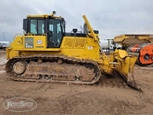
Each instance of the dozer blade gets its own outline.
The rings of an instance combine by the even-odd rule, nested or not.
[[[126,54],[126,51],[122,50],[115,52],[118,54],[117,57],[118,63],[115,68],[118,73],[125,79],[128,85],[137,90],[142,91],[140,87],[138,85],[136,81],[133,73],[134,71],[134,66],[136,62],[138,56],[136,55],[132,55]],[[124,53],[124,57],[123,55]]]

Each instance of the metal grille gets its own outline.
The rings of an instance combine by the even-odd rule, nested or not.
[[[64,45],[63,46],[68,48],[72,48],[73,46],[74,39],[72,38],[64,38],[65,40],[64,41]]]
[[[75,48],[84,48],[85,46],[85,39],[79,38],[77,38],[75,42]]]

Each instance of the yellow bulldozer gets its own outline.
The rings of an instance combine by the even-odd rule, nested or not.
[[[133,74],[133,69],[138,56],[134,55],[128,55],[127,51],[121,50],[117,50],[111,53],[108,58],[101,50],[99,43],[99,38],[97,30],[93,30],[86,16],[83,15],[84,22],[85,20],[84,29],[85,31],[81,33],[76,31],[78,30],[73,28],[73,32],[68,33],[65,30],[66,27],[64,18],[60,16],[55,16],[55,10],[52,14],[32,15],[28,15],[27,18],[23,19],[23,25],[24,35],[16,35],[13,42],[12,42],[7,50],[6,56],[8,60],[5,70],[9,75],[11,79],[16,81],[45,82],[58,82],[76,84],[93,84],[99,81],[100,77],[103,77],[103,74],[112,74],[117,71],[126,81],[128,85],[136,89],[140,89],[135,82]]]

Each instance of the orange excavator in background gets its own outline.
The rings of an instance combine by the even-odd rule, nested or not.
[[[127,50],[127,52],[132,53],[138,53],[139,57],[138,55],[137,64],[138,64],[142,66],[153,66],[153,35],[151,34],[123,34],[125,35],[116,36],[113,41],[114,42],[120,44],[121,44],[123,49]]]

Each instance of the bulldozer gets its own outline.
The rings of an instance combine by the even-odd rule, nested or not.
[[[23,25],[24,35],[16,35],[13,41],[7,49],[6,52],[7,61],[5,69],[9,75],[10,79],[17,81],[36,82],[44,82],[48,83],[53,82],[57,82],[75,84],[94,84],[99,81],[99,80],[104,74],[108,74],[112,75],[116,72],[123,77],[127,84],[135,89],[140,90],[140,88],[137,84],[134,78],[133,71],[135,63],[137,59],[137,55],[130,55],[124,50],[117,50],[111,53],[110,56],[106,56],[101,50],[99,42],[100,40],[98,35],[99,31],[93,29],[90,24],[86,16],[82,15],[85,22],[84,27],[85,32],[77,32],[77,29],[75,29],[71,32],[66,32],[66,24],[64,18],[60,16],[55,16],[56,12],[54,10],[52,14],[28,15],[23,21]]]

